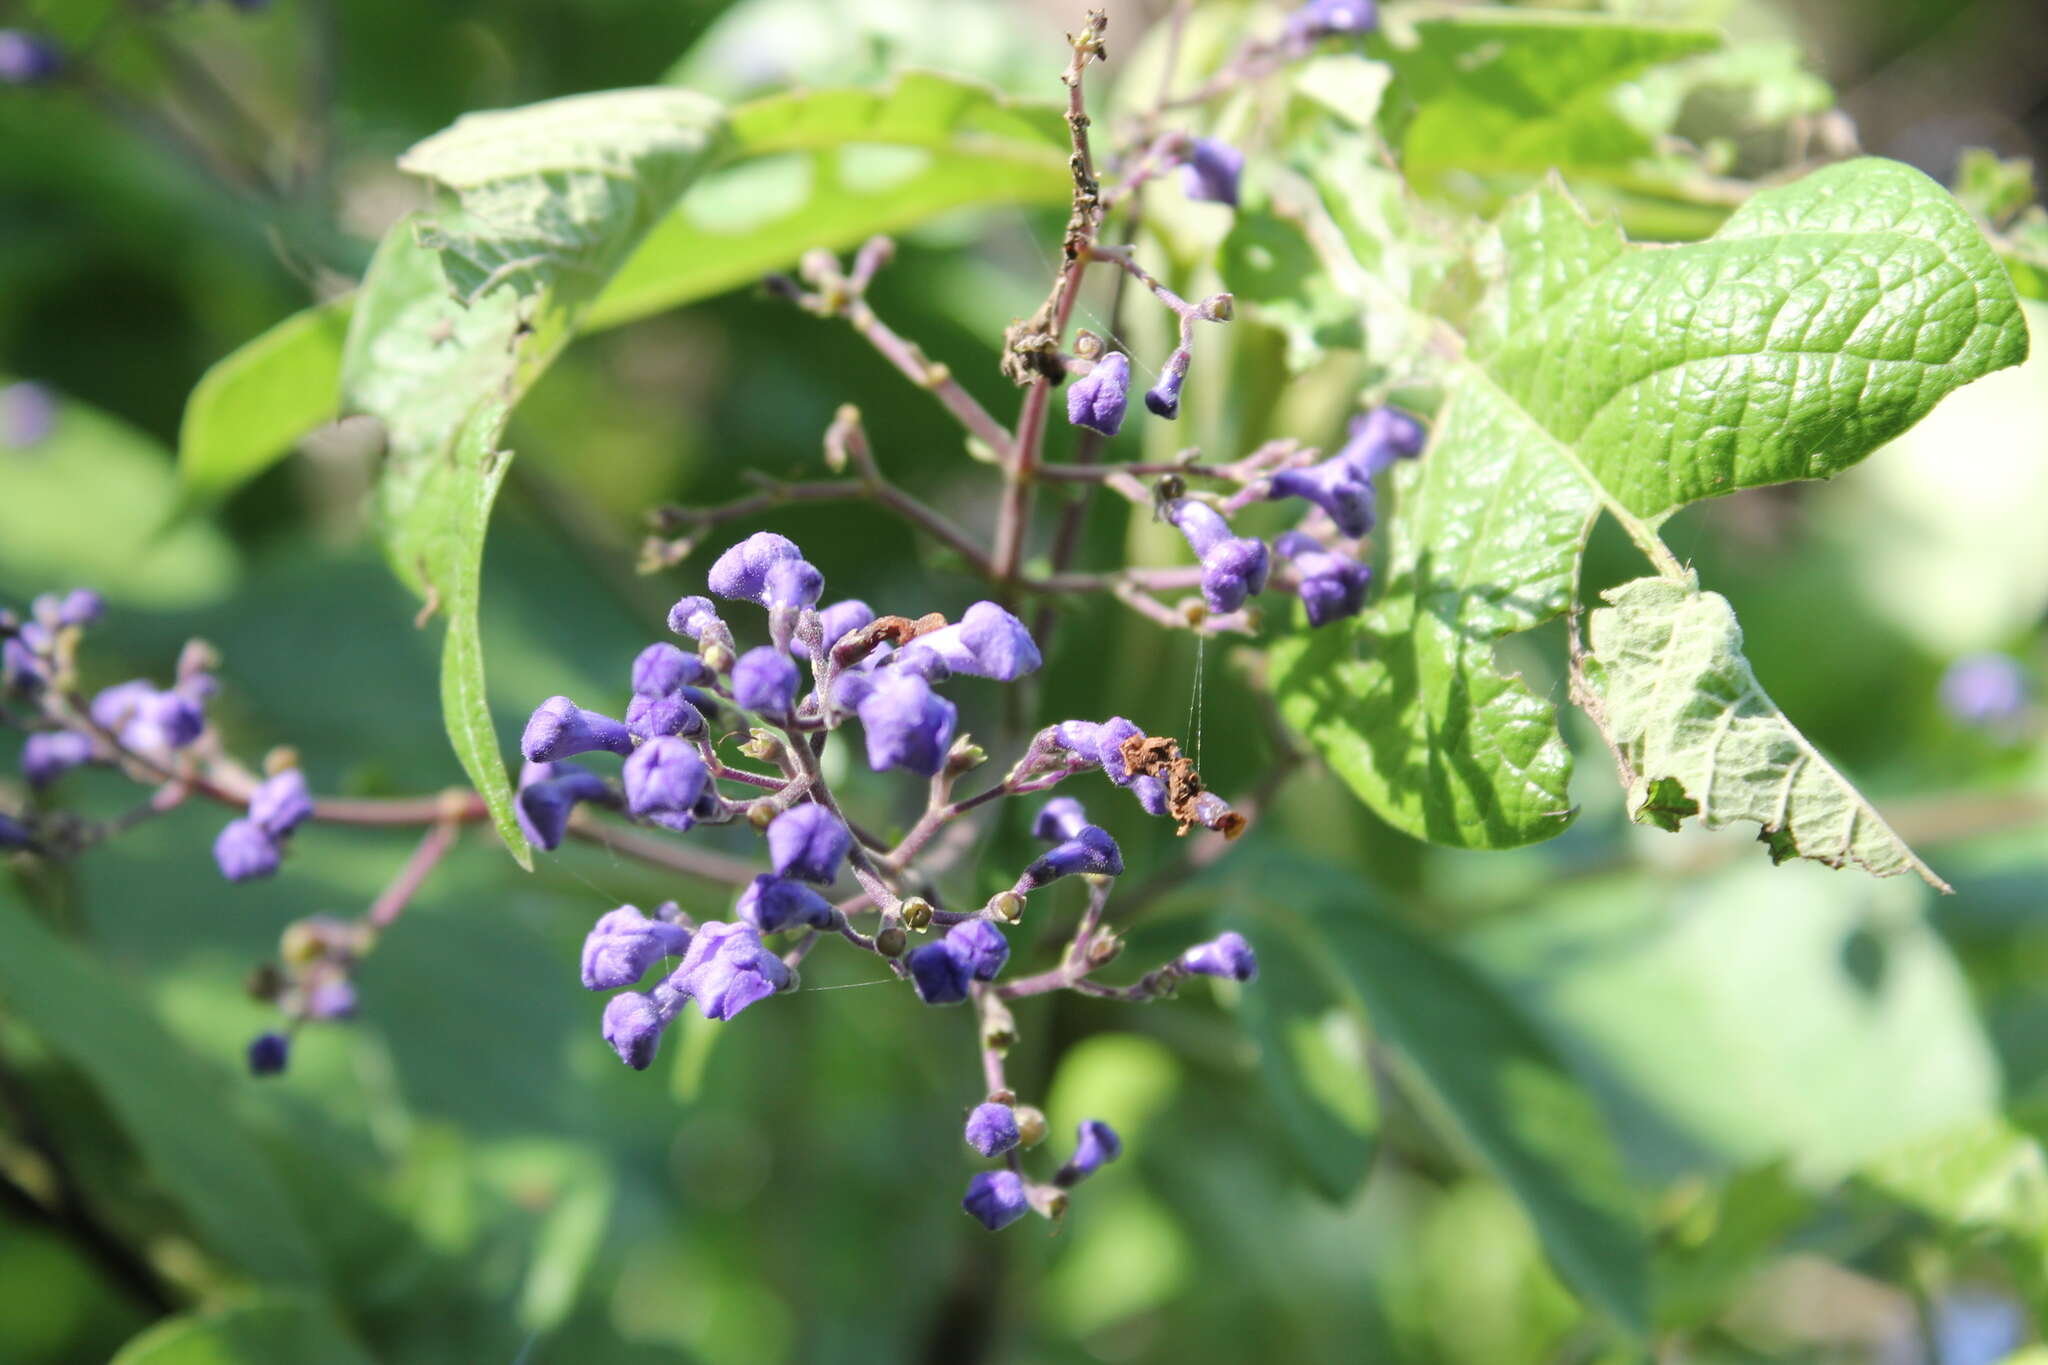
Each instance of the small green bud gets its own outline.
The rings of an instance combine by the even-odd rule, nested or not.
[[[1021,920],[1025,904],[1024,897],[1012,891],[1003,891],[991,899],[988,908],[996,915],[1008,922],[1015,923]]]
[[[719,674],[729,673],[735,661],[732,651],[721,644],[711,643],[700,647],[699,654],[706,667]]]
[[[922,897],[914,896],[901,902],[899,908],[904,924],[913,931],[922,931],[930,925],[932,917],[932,905]]]
[[[907,933],[899,926],[891,925],[882,929],[876,936],[876,948],[884,956],[892,959],[901,956],[907,946]]]
[[[1025,1148],[1035,1147],[1046,1139],[1048,1132],[1047,1120],[1042,1111],[1034,1106],[1014,1106],[1014,1113],[1019,1129],[1020,1145]]]
[[[1104,931],[1089,941],[1086,951],[1086,957],[1091,968],[1105,965],[1112,961],[1121,953],[1123,945],[1122,940],[1113,933]]]
[[[749,824],[757,830],[765,831],[780,813],[777,803],[770,799],[761,799],[751,803],[747,810],[746,817]]]

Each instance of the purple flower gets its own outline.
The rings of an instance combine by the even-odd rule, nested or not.
[[[1127,356],[1120,352],[1111,352],[1097,360],[1089,372],[1071,383],[1066,397],[1070,424],[1094,430],[1106,436],[1115,436],[1120,430],[1126,410],[1130,380],[1130,368]]]
[[[1071,838],[1057,845],[1029,865],[1012,889],[1020,895],[1040,888],[1062,877],[1078,874],[1119,876],[1124,869],[1119,849],[1113,838],[1098,826],[1085,825]]]
[[[894,668],[882,670],[855,708],[865,732],[866,748],[871,768],[880,772],[901,766],[926,777],[937,773],[943,765],[952,740],[958,710],[948,701],[936,695],[923,677]]]
[[[96,724],[108,730],[119,732],[135,714],[141,702],[155,693],[155,687],[145,679],[133,679],[108,686],[95,694],[89,705],[89,713]]]
[[[631,733],[644,739],[676,735],[694,736],[703,733],[705,726],[703,714],[680,692],[672,694],[655,695],[636,694],[629,703],[625,716],[625,726]]]
[[[29,827],[17,819],[4,813],[0,813],[0,850],[30,847],[34,844],[34,837]]]
[[[795,544],[779,534],[762,531],[727,549],[714,563],[707,576],[707,586],[717,596],[763,603],[770,570],[778,564],[802,561],[802,554]],[[672,611],[672,627],[676,618]]]
[[[1426,444],[1427,434],[1416,419],[1400,409],[1383,406],[1352,420],[1347,441],[1335,457],[1352,465],[1362,478],[1370,479],[1389,468],[1398,460],[1418,458]]]
[[[1311,0],[1290,14],[1286,24],[1286,36],[1301,42],[1312,42],[1326,36],[1369,33],[1378,26],[1377,7],[1373,0]]]
[[[913,639],[902,651],[897,666],[933,679],[952,673],[1010,682],[1041,667],[1042,658],[1025,625],[1012,614],[993,602],[981,601],[968,608],[960,621]]]
[[[1144,810],[1153,816],[1164,816],[1167,810],[1166,789],[1163,779],[1150,774],[1134,776],[1127,785]]]
[[[15,85],[30,85],[50,80],[63,69],[63,59],[58,48],[49,40],[17,30],[0,29],[0,84]]]
[[[247,1048],[247,1063],[252,1074],[259,1077],[280,1074],[286,1069],[289,1056],[289,1040],[282,1034],[274,1032],[264,1032],[253,1039]]]
[[[799,925],[817,929],[831,928],[834,922],[834,908],[818,892],[800,882],[768,874],[762,874],[754,878],[737,902],[736,915],[763,933],[774,933]]]
[[[978,1173],[971,1179],[962,1202],[963,1209],[991,1231],[998,1231],[1021,1218],[1029,1210],[1029,1201],[1022,1178],[1014,1171],[1000,1170]]]
[[[604,781],[583,767],[568,763],[537,764],[529,762],[523,767],[515,803],[515,816],[530,845],[550,851],[559,847],[576,802],[602,799],[610,794]]]
[[[1272,475],[1268,482],[1268,498],[1275,500],[1290,497],[1303,498],[1321,507],[1344,535],[1352,537],[1364,536],[1372,529],[1375,518],[1375,492],[1369,477],[1362,475],[1355,464],[1340,454],[1305,468],[1283,469]]]
[[[1989,728],[2009,726],[2025,715],[2028,697],[2027,680],[2019,661],[2000,653],[1986,652],[1960,658],[1945,671],[1939,686],[1940,703],[1955,719],[1967,725]]]
[[[531,762],[548,762],[598,750],[624,755],[633,753],[633,735],[623,723],[601,713],[580,708],[567,696],[556,696],[549,699],[534,711],[523,733],[521,747],[524,757]]]
[[[773,866],[778,874],[829,886],[851,846],[851,836],[844,822],[820,804],[804,803],[778,815],[768,827],[766,836]]]
[[[1183,187],[1188,199],[1221,203],[1235,207],[1239,201],[1239,182],[1245,161],[1244,154],[1229,144],[1214,139],[1198,138],[1193,140],[1187,160],[1181,168]]]
[[[1243,983],[1255,980],[1257,973],[1257,963],[1254,951],[1242,935],[1232,930],[1211,941],[1196,945],[1185,952],[1179,960],[1180,966],[1189,973],[1229,978]]]
[[[273,837],[285,836],[314,814],[314,807],[303,772],[294,766],[281,771],[267,779],[256,788],[249,801],[248,814],[250,820]]]
[[[34,648],[22,639],[11,635],[0,641],[0,681],[10,688],[26,692],[38,688],[45,680],[44,670]]]
[[[659,642],[648,646],[637,656],[632,667],[632,690],[637,696],[654,697],[674,694],[687,684],[705,684],[713,675],[700,658],[666,642]]]
[[[1191,360],[1191,353],[1184,347],[1180,347],[1171,354],[1157,384],[1145,394],[1146,407],[1154,414],[1168,420],[1176,419],[1180,408],[1181,394]]]
[[[688,829],[695,821],[693,811],[706,788],[709,773],[697,751],[686,741],[672,737],[659,737],[644,744],[623,764],[622,775],[628,811],[633,815],[654,820],[674,829]]]
[[[22,381],[0,387],[0,448],[25,449],[43,441],[54,428],[58,414],[57,399],[46,386],[30,381]],[[7,58],[0,53],[0,67],[4,67]],[[6,83],[5,73],[0,71],[0,83]],[[5,47],[6,39],[0,36],[0,47]]]
[[[21,768],[23,775],[32,786],[41,787],[48,785],[69,769],[85,764],[93,759],[93,742],[90,737],[74,731],[61,730],[35,733],[28,736],[22,749]]]
[[[1085,1120],[1078,1126],[1076,1151],[1055,1176],[1055,1183],[1064,1188],[1075,1185],[1109,1162],[1116,1160],[1121,1155],[1122,1145],[1120,1138],[1108,1124],[1099,1120]]]
[[[100,594],[84,587],[68,592],[57,607],[56,616],[58,623],[65,626],[84,627],[96,623],[104,613],[105,603]]]
[[[1057,843],[1073,837],[1088,824],[1084,807],[1077,799],[1069,796],[1059,796],[1046,801],[1033,821],[1032,837],[1048,842]]]
[[[1258,539],[1234,537],[1222,515],[1205,503],[1183,499],[1171,505],[1166,516],[1182,532],[1203,563],[1202,594],[1211,611],[1222,614],[1237,610],[1247,598],[1263,591],[1269,568],[1267,546]]]
[[[343,977],[330,975],[313,983],[302,992],[301,1012],[305,1018],[324,1020],[345,1019],[354,1016],[358,1005],[358,996],[355,986]]]
[[[213,849],[217,865],[224,878],[237,883],[271,876],[279,869],[282,852],[277,839],[251,818],[232,820],[217,836]]]
[[[1357,615],[1363,609],[1372,574],[1370,568],[1352,558],[1326,549],[1306,533],[1291,530],[1275,540],[1274,549],[1294,565],[1299,579],[1296,590],[1305,607],[1311,626],[1319,627],[1336,620]]]
[[[1099,766],[1117,785],[1129,785],[1133,778],[1122,757],[1121,746],[1129,739],[1143,734],[1139,727],[1124,717],[1114,717],[1105,722],[1067,721],[1055,726],[1055,734],[1060,744],[1087,761]]]
[[[651,1063],[662,1034],[684,997],[670,990],[659,1003],[654,996],[634,992],[625,992],[610,998],[603,1013],[602,1034],[625,1064],[636,1070],[645,1070]]]
[[[667,620],[671,632],[701,641],[708,630],[715,635],[727,632],[714,606],[708,598],[701,596],[685,596],[670,609]]]
[[[757,930],[750,924],[712,921],[703,925],[693,939],[682,964],[669,980],[673,987],[694,997],[705,1019],[724,1020],[791,984],[790,968],[774,953],[763,947]]]
[[[762,604],[772,610],[815,606],[822,594],[825,582],[821,571],[802,559],[778,561],[769,566],[763,581]]]
[[[773,717],[787,716],[794,705],[799,684],[798,670],[794,662],[781,651],[771,646],[761,646],[749,650],[734,664],[732,675],[732,693],[735,703],[743,708]]]
[[[962,962],[973,980],[992,981],[1007,963],[1010,948],[1004,935],[994,924],[982,919],[968,919],[952,927],[940,942]]]
[[[984,1157],[995,1157],[1017,1146],[1020,1140],[1020,1131],[1014,1110],[1007,1104],[987,1102],[977,1106],[970,1114],[964,1126],[964,1140]]]
[[[125,747],[151,753],[157,753],[184,748],[199,738],[205,727],[204,715],[198,702],[179,690],[159,691],[153,689],[135,701],[131,714],[120,730],[120,739]]]
[[[929,1005],[957,1004],[967,998],[973,969],[964,954],[944,939],[917,947],[905,959],[915,991],[923,1002]]]
[[[828,654],[833,646],[848,635],[865,627],[875,619],[875,614],[864,601],[849,599],[824,608],[819,614],[822,647]]]
[[[667,957],[682,957],[686,952],[692,936],[683,926],[647,917],[635,907],[626,904],[601,916],[586,935],[581,956],[581,980],[585,989],[602,990],[631,985],[639,981],[653,964]]]

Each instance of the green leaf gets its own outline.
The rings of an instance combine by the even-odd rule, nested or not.
[[[1672,830],[1690,812],[1711,830],[1742,822],[1756,822],[1776,861],[1795,855],[1838,868],[1854,863],[1880,877],[1912,872],[1944,891],[1949,888],[1896,835],[1872,806],[1805,740],[1764,692],[1742,651],[1742,634],[1725,597],[1668,579],[1644,578],[1603,593],[1609,605],[1590,613],[1589,712],[1601,727],[1624,769],[1632,816]]]
[[[331,1310],[317,1300],[291,1294],[267,1294],[246,1302],[210,1312],[181,1314],[153,1325],[122,1348],[109,1365],[273,1365],[288,1361],[295,1365],[371,1365],[371,1358],[353,1341]]]
[[[1383,124],[1412,183],[1428,190],[1448,176],[1539,175],[1556,168],[1571,174],[1626,166],[1651,151],[1650,139],[1623,115],[1616,100],[1621,87],[1653,66],[1716,48],[1721,38],[1711,29],[1590,16],[1480,9],[1417,21],[1415,47],[1403,49],[1378,41],[1373,47],[1397,72]]]
[[[1505,847],[1554,834],[1567,823],[1569,756],[1556,733],[1554,707],[1493,661],[1497,641],[1564,613],[1575,590],[1580,555],[1597,513],[1613,516],[1668,578],[1682,571],[1654,534],[1655,521],[1688,502],[1745,488],[1839,473],[1914,423],[1956,386],[2025,358],[2026,330],[2004,271],[1965,212],[1925,176],[1896,163],[1862,159],[1755,196],[1709,241],[1658,250],[1632,246],[1611,226],[1591,222],[1555,183],[1512,204],[1475,260],[1486,284],[1464,345],[1439,322],[1433,343],[1447,396],[1428,453],[1398,474],[1386,597],[1351,627],[1283,643],[1273,661],[1284,713],[1380,815],[1413,834],[1464,847]],[[1345,258],[1332,215],[1312,234],[1337,280],[1369,311],[1414,311],[1408,298],[1381,290],[1357,259],[1399,251],[1399,243],[1369,240]],[[1355,233],[1370,219],[1353,213],[1342,220]]]
[[[268,468],[310,430],[337,415],[340,401],[339,372],[352,302],[344,297],[312,307],[291,316],[211,366],[188,398],[179,436],[179,474],[188,492],[202,499],[221,496]]]
[[[1363,998],[1377,1036],[1403,1057],[1421,1092],[1524,1205],[1561,1276],[1582,1296],[1636,1333],[1645,1331],[1649,1312],[1648,1237],[1625,1176],[1618,1150],[1597,1105],[1517,1007],[1462,960],[1388,919],[1344,906],[1317,918],[1338,963]]]
[[[58,1055],[85,1072],[166,1192],[181,1205],[204,1244],[247,1271],[268,1280],[313,1285],[321,1273],[314,1249],[267,1156],[228,1116],[229,1104],[218,1077],[175,1042],[161,1019],[142,1003],[139,983],[117,977],[39,923],[4,886],[0,886],[0,999]]]
[[[1952,1227],[1997,1231],[2038,1246],[2048,1246],[2048,1159],[2039,1140],[1996,1116],[1977,1123],[1921,1139],[1876,1159],[1859,1174],[1863,1183]]]

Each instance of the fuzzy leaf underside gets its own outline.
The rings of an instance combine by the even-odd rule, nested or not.
[[[1725,597],[1664,578],[1644,578],[1602,594],[1609,605],[1590,612],[1588,682],[1594,694],[1593,714],[1629,772],[1629,808],[1634,816],[1672,830],[1689,813],[1710,829],[1753,821],[1776,858],[1795,855],[1839,868],[1853,863],[1880,877],[1912,872],[1945,891],[1946,885],[1903,843],[1878,814],[1804,738],[1764,692],[1742,651],[1742,632]]]
[[[1591,221],[1556,183],[1511,203],[1474,262],[1485,285],[1464,345],[1439,330],[1444,405],[1422,462],[1397,474],[1386,595],[1352,626],[1282,643],[1274,658],[1283,711],[1368,804],[1402,830],[1454,846],[1499,848],[1552,836],[1567,824],[1569,757],[1556,730],[1554,707],[1493,661],[1497,641],[1562,614],[1570,602],[1587,533],[1603,508],[1645,541],[1660,516],[1702,497],[1842,471],[1912,425],[1953,388],[2025,358],[2026,330],[2006,275],[1965,211],[1929,179],[1897,163],[1861,159],[1757,195],[1710,240],[1669,249],[1630,245],[1614,227]],[[1353,279],[1368,313],[1407,304],[1372,293]],[[1354,249],[1360,259],[1383,258],[1400,244],[1373,240]],[[1355,231],[1362,217],[1332,208],[1332,219]]]

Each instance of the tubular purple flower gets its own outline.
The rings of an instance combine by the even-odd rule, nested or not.
[[[531,762],[548,762],[598,750],[624,755],[632,753],[634,746],[632,732],[621,722],[601,713],[580,708],[568,697],[559,695],[549,699],[534,711],[523,733],[521,747],[524,757]]]
[[[824,581],[821,571],[802,559],[778,561],[769,566],[763,581],[762,604],[772,610],[815,606],[822,594]]]
[[[1009,682],[1037,670],[1043,662],[1039,651],[1022,621],[994,602],[980,601],[967,608],[960,621],[913,639],[902,651],[897,666],[931,678],[951,673]]]
[[[957,708],[934,693],[924,677],[894,668],[881,670],[855,708],[865,732],[866,749],[871,768],[877,772],[902,767],[926,776],[934,775],[943,766],[957,719]]]
[[[1327,36],[1370,33],[1378,26],[1377,7],[1373,0],[1309,0],[1290,15],[1284,31],[1289,38],[1302,43],[1312,42]]]
[[[155,693],[155,687],[144,679],[131,679],[105,688],[96,693],[89,704],[88,711],[94,722],[107,730],[118,732],[134,715],[141,702]]]
[[[835,923],[833,906],[810,887],[800,882],[769,874],[755,876],[736,904],[736,915],[762,933],[775,933],[800,925],[815,929],[829,929]]]
[[[1019,895],[1038,889],[1062,877],[1078,874],[1119,876],[1124,869],[1119,849],[1112,837],[1098,826],[1089,825],[1081,828],[1074,837],[1057,845],[1029,865],[1012,889]]]
[[[1183,346],[1171,353],[1157,384],[1145,393],[1144,400],[1149,411],[1166,420],[1176,420],[1179,412],[1182,391],[1191,361],[1191,353]]]
[[[632,689],[637,696],[656,697],[674,694],[687,684],[701,685],[713,679],[712,671],[698,658],[665,641],[648,645],[635,659],[631,673]]]
[[[252,1074],[259,1077],[280,1074],[286,1070],[289,1057],[289,1041],[285,1035],[274,1032],[264,1032],[253,1039],[247,1049],[247,1064]]]
[[[295,767],[279,771],[259,785],[251,796],[248,807],[248,819],[274,838],[282,838],[314,814],[314,807],[303,772]]]
[[[962,961],[973,980],[992,981],[1006,965],[1011,947],[998,927],[984,919],[968,919],[952,927],[941,941],[953,955]]]
[[[806,802],[780,814],[769,824],[766,835],[773,866],[778,874],[824,885],[832,883],[851,846],[851,835],[843,821],[822,805]]]
[[[1156,776],[1147,774],[1134,777],[1128,785],[1134,796],[1145,811],[1153,816],[1164,816],[1167,810],[1165,782]]]
[[[609,796],[609,789],[603,780],[579,765],[567,763],[536,764],[530,762],[523,766],[515,804],[515,816],[526,838],[531,845],[549,851],[559,848],[575,804],[581,801],[600,800]]]
[[[1233,146],[1215,139],[1197,138],[1192,141],[1187,161],[1181,167],[1183,189],[1189,199],[1221,203],[1234,207],[1239,203],[1239,182],[1245,162],[1244,154]]]
[[[972,975],[972,965],[961,951],[945,939],[922,945],[911,952],[905,960],[914,989],[921,1000],[928,1005],[945,1005],[956,1004],[966,999]]]
[[[0,84],[16,86],[38,84],[51,80],[62,71],[64,63],[60,50],[49,39],[11,29],[0,29]]]
[[[204,715],[199,704],[183,691],[153,691],[138,699],[130,717],[120,730],[120,739],[125,747],[146,752],[157,753],[184,748],[199,738],[205,727]]]
[[[1364,607],[1371,578],[1370,568],[1352,558],[1326,549],[1306,533],[1291,531],[1276,539],[1274,548],[1294,565],[1298,576],[1297,591],[1312,626],[1319,627],[1333,621],[1357,615]]]
[[[665,1009],[653,996],[636,992],[625,992],[610,998],[603,1013],[602,1035],[624,1063],[636,1070],[644,1070],[651,1064],[662,1033],[672,1019],[683,998],[674,992],[668,994],[669,1007]]]
[[[96,623],[104,613],[105,603],[101,595],[91,589],[79,588],[69,591],[61,601],[57,614],[58,622],[63,626],[84,627]]]
[[[222,829],[215,842],[213,852],[218,868],[225,879],[236,883],[269,877],[279,869],[282,852],[276,839],[252,819],[243,818],[232,821]]]
[[[669,611],[667,621],[671,632],[701,641],[707,631],[712,631],[715,639],[719,632],[729,635],[712,602],[706,596],[684,596]]]
[[[1007,1104],[984,1102],[971,1111],[964,1125],[964,1140],[984,1157],[995,1157],[1017,1146],[1021,1138],[1015,1111]]]
[[[1071,382],[1067,395],[1067,407],[1070,423],[1112,437],[1119,433],[1126,412],[1131,370],[1127,356],[1120,352],[1111,352],[1097,359],[1088,373]]]
[[[346,1019],[354,1016],[358,1005],[358,996],[355,986],[345,978],[331,975],[313,983],[302,992],[301,1012],[304,1018],[322,1020]]]
[[[2004,653],[1986,652],[1959,658],[1945,672],[1938,687],[1941,705],[1952,717],[1966,725],[1987,728],[2008,727],[2025,715],[2028,698],[2027,678],[2019,662]]]
[[[757,930],[750,924],[713,921],[705,923],[694,937],[683,963],[669,979],[671,986],[694,997],[705,1019],[727,1020],[754,1003],[790,985],[791,971],[779,956],[763,947]]]
[[[44,669],[33,648],[15,635],[0,641],[0,682],[9,688],[24,692],[36,689],[46,680]]]
[[[819,614],[823,650],[829,654],[831,648],[846,636],[865,627],[875,619],[875,614],[865,602],[855,599],[849,599],[824,608]]]
[[[623,764],[622,775],[628,811],[635,816],[654,819],[673,828],[688,829],[694,822],[693,811],[706,788],[708,773],[703,760],[692,745],[675,737],[659,737],[644,744]]]
[[[1103,1165],[1115,1160],[1121,1155],[1122,1145],[1120,1138],[1108,1124],[1099,1120],[1089,1119],[1078,1125],[1077,1144],[1074,1154],[1055,1176],[1054,1183],[1064,1188],[1070,1188],[1096,1171]]]
[[[1347,441],[1334,458],[1346,461],[1365,479],[1374,478],[1399,460],[1419,457],[1426,443],[1427,433],[1413,416],[1397,408],[1384,406],[1352,419]]]
[[[977,1173],[970,1181],[962,1203],[963,1209],[991,1232],[999,1231],[1023,1217],[1029,1208],[1028,1196],[1021,1176],[1008,1170]]]
[[[647,740],[672,735],[695,736],[705,732],[705,720],[699,709],[679,693],[664,695],[635,695],[629,703],[625,716],[625,726],[633,734]]]
[[[28,782],[35,787],[47,786],[68,770],[92,761],[94,752],[92,738],[74,731],[60,730],[30,734],[24,743],[21,756],[21,772]]]
[[[1057,796],[1047,801],[1036,815],[1032,828],[1032,837],[1051,843],[1057,843],[1072,838],[1088,824],[1084,807],[1077,799],[1069,796]]]
[[[1210,610],[1221,615],[1238,609],[1248,597],[1263,591],[1270,566],[1266,545],[1258,539],[1234,537],[1222,515],[1205,503],[1184,499],[1170,505],[1166,516],[1182,532],[1203,563],[1202,594]]]
[[[1375,491],[1369,478],[1361,475],[1353,463],[1339,454],[1306,468],[1283,469],[1270,476],[1267,496],[1271,501],[1295,496],[1320,506],[1344,535],[1357,538],[1370,532],[1374,524],[1376,505]]]
[[[781,651],[771,646],[758,646],[740,656],[732,670],[732,693],[734,702],[744,709],[774,717],[788,716],[795,703],[800,677],[795,663]]]
[[[600,916],[586,936],[581,953],[581,981],[586,990],[612,989],[637,983],[651,966],[666,957],[683,957],[691,941],[691,933],[679,925],[647,917],[635,907],[627,904]]]
[[[762,531],[725,550],[714,563],[707,576],[707,586],[715,595],[763,604],[769,573],[777,564],[802,561],[803,556],[795,544],[779,534]]]
[[[1113,782],[1120,786],[1128,786],[1135,780],[1124,759],[1122,748],[1131,738],[1143,736],[1143,732],[1136,724],[1121,716],[1115,716],[1096,727],[1094,759]]]
[[[1257,963],[1254,951],[1242,935],[1233,931],[1188,949],[1179,960],[1180,966],[1189,973],[1229,978],[1243,983],[1255,980],[1257,973]]]

